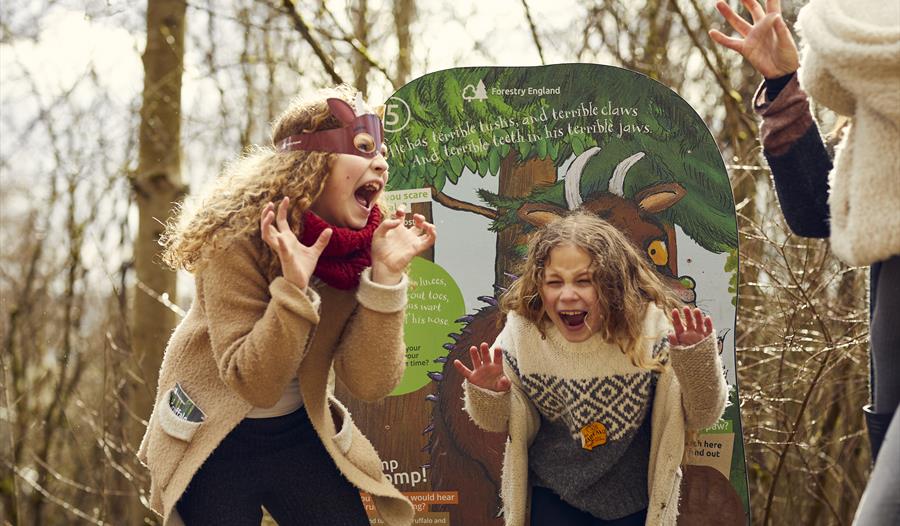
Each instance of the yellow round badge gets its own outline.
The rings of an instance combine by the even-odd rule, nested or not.
[[[591,450],[595,447],[601,445],[605,445],[607,441],[607,429],[601,422],[594,422],[584,426],[581,430],[582,446],[584,449]]]

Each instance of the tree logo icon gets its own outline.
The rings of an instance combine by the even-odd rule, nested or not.
[[[479,80],[477,86],[470,84],[466,85],[463,89],[462,98],[467,101],[476,100],[484,100],[487,98],[486,89],[484,85],[483,81]]]

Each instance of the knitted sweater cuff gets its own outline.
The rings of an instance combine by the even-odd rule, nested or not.
[[[686,375],[704,372],[712,366],[716,360],[718,354],[716,346],[717,342],[714,330],[713,332],[695,344],[682,346],[671,346],[669,351],[672,365],[679,377],[679,381],[689,380],[690,378],[682,376],[679,372]]]
[[[682,390],[683,403],[686,414],[686,420],[690,428],[703,428],[716,422],[722,414],[727,396],[727,388],[718,351],[715,331],[694,345],[684,346],[675,346],[670,348],[671,364]]]
[[[362,271],[360,278],[360,284],[357,293],[357,299],[362,306],[371,310],[385,314],[389,314],[401,311],[406,306],[408,281],[405,273],[397,285],[385,285],[374,282],[371,278],[371,266]]]
[[[800,88],[797,75],[794,75],[774,100],[768,101],[765,94],[766,82],[761,83],[753,98],[754,111],[763,118],[760,128],[760,137],[764,150],[768,153],[774,155],[783,155],[814,123],[810,110],[807,94]]]
[[[508,415],[511,391],[499,392],[481,388],[465,380],[463,384],[464,396],[464,405],[467,412],[477,425],[489,431],[501,431]]]

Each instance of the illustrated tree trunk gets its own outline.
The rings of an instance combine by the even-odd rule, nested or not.
[[[138,373],[145,383],[135,389],[132,404],[133,412],[143,418],[150,417],[162,356],[168,339],[177,321],[176,314],[165,304],[176,299],[176,274],[162,266],[159,239],[173,211],[173,203],[181,199],[185,191],[180,174],[180,152],[181,91],[183,67],[186,3],[182,0],[149,0],[147,15],[147,45],[142,58],[145,72],[139,141],[139,166],[130,179],[139,211],[138,233],[134,243],[134,263],[138,286],[135,291],[131,323],[134,355]],[[130,438],[135,445],[143,430],[136,427]]]
[[[543,159],[533,158],[523,163],[519,162],[517,152],[512,148],[509,154],[502,160],[500,168],[498,194],[505,197],[522,197],[528,195],[536,187],[553,185],[557,180],[555,167],[549,158]],[[521,238],[521,229],[518,224],[500,231],[497,237],[495,267],[495,284],[503,288],[507,288],[512,281],[505,273],[514,273],[519,262],[513,251],[515,245],[525,240]]]

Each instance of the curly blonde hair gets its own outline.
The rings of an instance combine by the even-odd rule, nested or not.
[[[253,146],[240,157],[227,164],[220,176],[200,195],[188,198],[168,224],[160,242],[164,249],[161,259],[172,268],[196,272],[213,252],[227,247],[236,239],[249,236],[260,249],[261,265],[271,279],[281,271],[276,253],[263,243],[259,234],[261,212],[268,202],[279,202],[285,195],[291,199],[287,217],[292,229],[299,237],[302,230],[301,216],[319,196],[336,158],[336,154],[310,151],[279,152],[273,147],[286,137],[300,133],[337,128],[343,125],[330,113],[326,98],[341,98],[352,105],[357,92],[349,86],[343,85],[319,91],[309,98],[296,97],[272,125],[272,144],[265,146]]]
[[[546,326],[551,323],[540,294],[546,266],[552,250],[561,245],[570,244],[585,251],[589,255],[591,280],[598,293],[599,310],[603,324],[597,330],[604,339],[617,345],[636,367],[658,371],[664,369],[659,357],[649,357],[642,351],[643,321],[648,303],[654,303],[668,313],[674,307],[680,304],[673,292],[668,288],[622,232],[596,215],[582,211],[575,211],[541,228],[530,240],[527,257],[521,267],[519,277],[501,297],[500,303],[503,313],[513,311],[535,324],[544,337]]]

